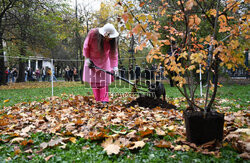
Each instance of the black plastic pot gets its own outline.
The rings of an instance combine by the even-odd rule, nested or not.
[[[202,112],[186,110],[185,112],[184,110],[184,117],[185,121],[186,133],[187,141],[194,143],[197,145],[200,145],[213,140],[221,141],[223,138],[224,117],[224,114],[212,111],[205,114]]]

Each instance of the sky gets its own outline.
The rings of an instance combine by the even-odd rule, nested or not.
[[[102,2],[108,1],[106,0],[77,0],[78,5],[82,5],[81,4],[85,5],[89,5],[91,9],[92,8],[94,10],[99,10],[100,8],[101,1]],[[74,7],[75,7],[76,0],[69,0],[71,5]]]

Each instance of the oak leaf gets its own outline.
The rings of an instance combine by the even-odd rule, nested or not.
[[[23,137],[19,137],[12,139],[10,142],[10,144],[17,142],[19,143],[25,140],[24,139]]]
[[[114,154],[118,154],[120,151],[120,144],[119,140],[117,140],[114,142],[113,143],[113,139],[114,138],[110,137],[104,141],[101,145],[104,149],[104,151],[106,151],[108,155]]]
[[[137,148],[141,148],[145,146],[145,142],[143,141],[135,141],[137,142],[132,142],[134,145],[128,148],[132,150]]]
[[[173,144],[169,141],[163,140],[159,140],[161,141],[156,141],[155,140],[154,145],[160,148],[170,148],[172,145]]]

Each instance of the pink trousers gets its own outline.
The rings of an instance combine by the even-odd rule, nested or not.
[[[94,87],[92,86],[93,93],[96,101],[107,102],[109,102],[108,87],[109,86],[97,87],[96,86]]]

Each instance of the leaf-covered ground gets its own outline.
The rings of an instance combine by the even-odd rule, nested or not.
[[[107,155],[123,155],[127,150],[132,151],[144,150],[147,144],[152,144],[154,148],[165,148],[171,151],[191,151],[207,155],[211,155],[219,158],[223,157],[220,149],[229,145],[238,151],[240,158],[249,159],[249,121],[250,111],[246,109],[240,109],[236,112],[231,112],[229,106],[223,106],[224,103],[234,103],[227,99],[216,99],[216,106],[219,111],[225,113],[224,138],[223,143],[218,143],[214,141],[209,142],[200,146],[190,143],[186,141],[183,116],[183,112],[179,109],[180,105],[186,104],[184,98],[176,98],[169,102],[178,107],[176,109],[156,107],[151,109],[135,105],[128,107],[127,104],[136,100],[137,96],[114,96],[108,105],[104,105],[96,102],[92,96],[69,95],[63,94],[59,97],[52,97],[40,102],[33,101],[28,103],[26,102],[19,103],[13,106],[4,107],[0,112],[0,130],[1,136],[0,143],[13,147],[12,155],[6,158],[5,161],[14,159],[24,152],[26,158],[31,160],[35,157],[34,153],[44,156],[44,160],[49,160],[54,157],[57,157],[56,154],[46,155],[42,153],[49,148],[54,148],[67,149],[68,141],[74,144],[83,139],[87,139],[100,145]],[[34,146],[33,133],[44,133],[52,137]],[[86,151],[91,150],[90,145],[82,146],[82,150]],[[177,155],[170,156],[174,159]],[[235,107],[241,107],[240,105]]]

